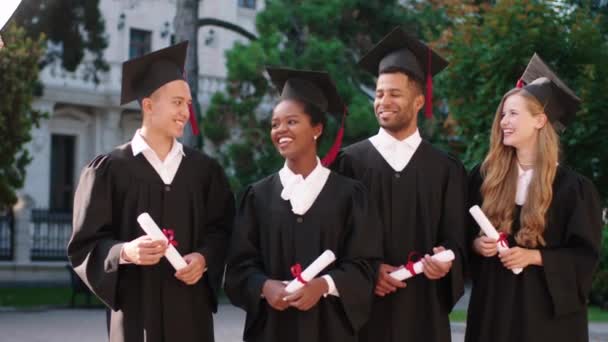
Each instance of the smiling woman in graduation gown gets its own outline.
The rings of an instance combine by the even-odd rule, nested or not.
[[[375,272],[374,262],[380,255],[379,237],[376,233],[374,216],[369,212],[366,194],[361,184],[332,172],[321,165],[316,155],[316,148],[312,133],[295,133],[298,125],[314,125],[313,130],[322,127],[320,116],[325,112],[342,112],[344,107],[331,80],[326,73],[279,69],[269,69],[272,80],[282,92],[282,98],[273,115],[272,140],[287,161],[282,170],[248,187],[243,197],[238,211],[226,276],[226,292],[232,303],[248,311],[244,332],[244,341],[292,341],[296,342],[333,341],[356,341],[356,332],[367,319],[370,311]],[[272,280],[288,281],[294,278],[289,269],[298,262],[304,269],[328,248],[335,253],[337,260],[321,273],[317,279],[327,280],[328,292],[310,309],[302,310],[292,307],[282,310],[275,309],[262,295],[265,284]],[[296,164],[290,160],[307,158],[314,170],[304,178],[289,168]],[[282,135],[289,138],[284,146]],[[299,116],[290,117],[299,111]]]
[[[176,139],[165,161],[170,165],[172,158],[181,158],[171,181],[165,182],[170,166],[160,174],[150,162],[147,153],[154,153],[137,131],[132,141],[96,158],[82,171],[74,202],[74,231],[68,247],[69,260],[77,273],[98,298],[108,307],[109,341],[187,341],[198,342],[214,340],[212,314],[217,308],[217,296],[224,269],[224,263],[234,212],[234,200],[222,168],[212,159],[195,150],[180,145]],[[159,227],[173,230],[178,252],[184,256],[197,252],[205,258],[207,270],[195,284],[187,284],[175,276],[175,271],[164,257],[155,265],[141,265],[124,261],[121,252],[127,243],[145,235],[136,218],[143,212],[149,213]],[[148,70],[146,89],[136,88],[134,92],[148,94],[169,81],[181,80],[186,44],[180,44],[128,62],[123,75],[123,88],[130,87],[137,70]],[[181,102],[181,111],[188,111]],[[127,95],[125,103],[133,99]],[[150,72],[150,66],[160,66],[154,69]]]
[[[593,273],[598,261],[601,237],[601,212],[598,194],[590,181],[562,164],[557,165],[559,139],[556,132],[561,130],[573,119],[580,101],[535,54],[522,78],[523,89],[513,89],[504,96],[496,115],[492,131],[490,152],[481,167],[476,167],[470,174],[470,205],[479,204],[497,229],[508,236],[507,240],[511,248],[507,254],[496,255],[496,242],[479,234],[479,227],[473,221],[469,226],[469,243],[472,248],[471,259],[473,284],[467,322],[466,341],[529,342],[538,341],[588,342],[587,301]],[[511,269],[524,266],[522,273],[515,275]],[[534,214],[544,218],[544,224],[535,219]],[[535,153],[521,153],[526,149]]]

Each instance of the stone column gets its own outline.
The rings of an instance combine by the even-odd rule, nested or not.
[[[25,195],[20,197],[17,203],[13,208],[14,216],[14,260],[16,264],[29,264],[31,261],[32,235],[31,222],[31,213],[34,206],[34,202],[30,196]]]

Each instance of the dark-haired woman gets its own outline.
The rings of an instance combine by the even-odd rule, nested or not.
[[[248,311],[244,332],[244,341],[299,341],[303,342],[326,341],[356,341],[356,333],[368,317],[371,306],[375,277],[375,265],[381,253],[377,221],[368,209],[366,193],[361,184],[332,172],[323,166],[317,156],[317,144],[325,125],[325,113],[342,113],[344,107],[333,82],[326,73],[285,69],[268,69],[272,80],[281,92],[281,99],[274,109],[271,124],[271,139],[278,151],[285,159],[285,165],[280,171],[248,187],[242,199],[233,236],[226,278],[226,292],[232,303]],[[336,261],[295,293],[287,293],[284,282],[293,279],[292,266],[300,264],[304,269],[328,248],[336,254]]]

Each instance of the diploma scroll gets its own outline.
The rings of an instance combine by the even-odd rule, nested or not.
[[[499,253],[509,249],[509,245],[506,239],[502,238],[498,232],[477,204],[469,209],[470,213],[478,224],[485,235],[493,239],[497,240],[497,248]],[[521,268],[516,268],[511,271],[515,274],[519,274],[524,270]]]
[[[148,213],[143,213],[138,216],[137,220],[140,225],[147,235],[151,237],[155,240],[162,240],[168,242],[168,239],[151,217]],[[168,248],[165,253],[165,256],[172,266],[177,270],[179,270],[187,266],[186,262],[172,244],[168,244]]]
[[[331,250],[326,250],[314,261],[303,271],[300,274],[297,278],[292,280],[285,288],[286,292],[292,293],[298,290],[303,287],[305,283],[313,279],[330,264],[335,261],[336,258],[334,254]],[[304,282],[300,281],[303,280]]]
[[[391,272],[389,275],[395,279],[401,281],[405,280],[423,272],[424,268],[422,261],[418,261],[413,263],[411,267],[406,267],[404,266],[395,271]],[[448,262],[454,260],[455,256],[452,250],[445,250],[431,256],[432,259],[441,262]]]

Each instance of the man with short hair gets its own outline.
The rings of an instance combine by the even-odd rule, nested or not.
[[[234,199],[224,172],[217,162],[205,155],[178,142],[189,119],[189,106],[192,100],[189,87],[183,78],[187,41],[123,63],[122,104],[138,99],[142,109],[143,123],[130,142],[94,159],[82,172],[75,197],[73,234],[68,246],[69,259],[76,272],[108,308],[109,341],[198,341],[214,341],[212,313],[217,310],[217,302],[234,212]],[[166,242],[151,239],[139,226],[136,218],[143,212],[148,212],[188,264],[177,272],[163,256],[168,246]]]
[[[431,85],[433,76],[447,66],[447,62],[424,44],[397,27],[358,62],[364,69],[377,76],[374,109],[380,128],[377,135],[347,147],[340,154],[334,166],[338,172],[361,181],[368,187],[370,203],[375,204],[382,222],[384,258],[379,267],[374,304],[369,322],[360,332],[360,342],[382,342],[419,341],[430,342],[449,341],[451,337],[448,314],[463,292],[463,274],[466,172],[458,160],[442,152],[420,137],[417,125],[417,115],[424,104],[430,110],[430,94],[423,94],[423,82]],[[413,277],[404,282],[392,278],[389,273],[412,262],[416,253],[423,257],[424,275]],[[436,262],[429,256],[445,249],[451,249],[457,257],[453,262]]]

